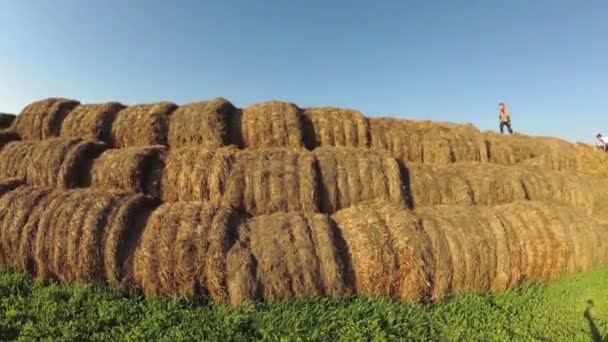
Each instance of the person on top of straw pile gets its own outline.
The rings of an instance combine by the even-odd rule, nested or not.
[[[606,152],[608,152],[608,137],[601,135],[603,134],[598,133],[596,136],[596,139],[600,142],[600,146],[597,146]]]
[[[505,104],[501,102],[500,104],[499,102],[499,109],[500,131],[502,135],[504,132],[504,126],[506,126],[510,135],[514,132],[513,131],[511,127],[511,115],[509,111],[506,108]]]

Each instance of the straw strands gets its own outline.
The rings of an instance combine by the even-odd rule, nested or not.
[[[118,102],[109,102],[100,104],[88,104],[79,106],[69,113],[63,122],[60,133],[62,137],[87,139],[110,142],[110,134],[112,126],[118,112],[126,107]]]
[[[49,98],[44,100],[34,102],[25,107],[21,113],[14,121],[12,127],[24,140],[40,140],[58,136],[60,132],[62,123],[64,119],[70,111],[80,104],[78,101],[71,100],[60,98]]]
[[[178,107],[174,104],[169,102],[160,102],[153,104],[144,104],[131,106],[119,111],[112,125],[110,137],[110,144],[117,148],[153,145],[167,145],[167,139],[170,114]]]
[[[268,148],[281,148],[300,149],[305,147],[303,133],[302,114],[300,108],[291,103],[275,101],[263,102],[265,103],[255,104],[247,107],[242,111],[240,119],[240,128],[242,136],[242,143],[243,147],[251,149]]]
[[[321,107],[317,108],[308,108],[304,111],[305,127],[305,139],[309,140],[307,146],[323,146],[348,147],[359,148],[368,148],[370,144],[370,131],[367,119],[362,113],[355,110],[344,109],[331,107]]]

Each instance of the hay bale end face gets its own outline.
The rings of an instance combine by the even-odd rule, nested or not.
[[[240,124],[243,142],[243,147],[251,149],[270,148],[281,148],[300,149],[305,147],[303,134],[302,115],[300,108],[291,103],[275,101],[264,102],[246,107],[242,112],[240,119]]]
[[[370,131],[367,119],[362,113],[354,110],[344,109],[329,107],[320,107],[318,108],[308,108],[304,110],[305,128],[305,140],[312,140],[307,142],[307,145],[311,147],[324,146],[364,148],[370,147]]]
[[[208,101],[192,103],[180,106],[171,116],[169,126],[168,143],[171,148],[180,147],[190,145],[198,145],[208,148],[216,148],[230,144],[230,122],[236,114],[237,109],[229,102],[222,98],[216,98]]]
[[[319,212],[319,202],[318,179],[316,168],[316,160],[310,152],[300,152],[272,149],[274,150],[240,151],[235,155],[234,171],[230,173],[225,195],[222,200],[224,204],[252,215],[262,215],[280,212]]]
[[[170,116],[177,107],[175,104],[168,102],[162,102],[154,104],[146,104],[130,106],[122,110],[117,114],[111,129],[110,142],[112,146],[118,148],[154,145],[167,145],[167,139]]]
[[[71,111],[81,103],[77,101],[60,98],[50,98],[43,100],[34,102],[24,108],[20,115],[14,120],[12,128],[25,140],[40,140],[59,136],[63,120],[68,114]]]
[[[16,119],[16,115],[12,114],[4,113],[0,113],[0,129],[5,129],[10,127],[15,119]]]
[[[298,298],[323,297],[341,297],[350,294],[350,286],[347,282],[346,266],[340,251],[336,250],[338,236],[332,222],[325,214],[278,213],[276,214],[256,217],[243,224],[237,229],[238,239],[227,254],[227,281],[231,303],[239,304],[247,300],[284,300]]]
[[[158,198],[160,194],[161,178],[164,166],[164,157],[167,149],[163,146],[149,146],[145,147],[135,147],[107,150],[96,159],[92,163],[90,174],[90,186],[97,189],[114,190],[135,193],[143,193]]]
[[[88,104],[79,106],[69,113],[63,122],[59,136],[66,137],[88,139],[110,142],[110,135],[112,124],[115,119],[118,112],[126,107],[118,102],[109,102],[100,104]]]

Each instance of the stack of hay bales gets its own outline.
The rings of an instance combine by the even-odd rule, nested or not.
[[[113,123],[119,111],[123,110],[125,106],[116,102],[107,102],[109,103],[80,105],[70,112],[64,120],[61,127],[60,136],[70,138],[78,138],[102,141],[107,143],[111,142],[110,135]]]
[[[112,126],[109,137],[110,145],[116,148],[155,145],[167,145],[168,127],[171,113],[178,108],[175,104],[168,102],[162,102],[153,104],[144,104],[136,105],[125,108],[118,112]]]
[[[305,148],[303,133],[303,122],[301,110],[295,104],[284,102],[274,101],[270,101],[249,106],[243,109],[239,119],[241,136],[233,137],[235,145],[250,149],[273,148],[300,149]]]
[[[304,114],[305,124],[304,128],[305,138],[309,147],[327,146],[359,148],[368,148],[370,145],[370,131],[367,119],[360,111],[330,107],[306,108]]]

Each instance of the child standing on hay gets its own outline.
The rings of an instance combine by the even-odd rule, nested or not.
[[[511,127],[511,117],[510,113],[506,108],[505,104],[501,102],[500,104],[499,102],[499,114],[500,126],[499,124],[501,134],[505,133],[504,132],[504,126],[506,126],[510,135],[514,132],[513,131]]]
[[[599,141],[600,145],[601,146],[597,146],[606,152],[608,152],[608,137],[601,135],[603,134],[598,133],[595,138]]]

